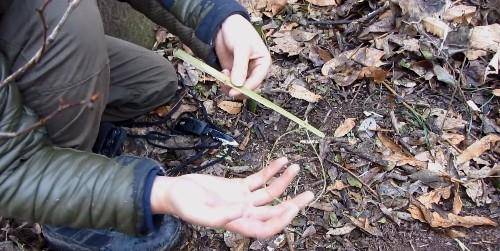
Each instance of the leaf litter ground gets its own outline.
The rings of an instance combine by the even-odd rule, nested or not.
[[[236,138],[240,145],[223,163],[211,167],[203,172],[226,177],[241,177],[261,168],[270,159],[283,155],[302,166],[301,172],[282,198],[311,189],[317,196],[316,202],[302,212],[283,233],[268,240],[251,240],[228,232],[191,226],[185,230],[182,250],[323,250],[496,250],[500,248],[498,221],[500,216],[499,201],[499,83],[498,73],[500,40],[498,1],[439,1],[287,0],[240,0],[251,12],[253,21],[273,53],[273,67],[262,89],[262,95],[325,132],[328,138],[321,140],[310,135],[276,113],[255,104],[227,98],[213,79],[180,62],[176,65],[179,72],[196,92],[216,124],[224,128]],[[11,247],[37,248],[43,247],[38,226],[3,219],[0,242]],[[129,140],[126,147],[128,152],[157,159],[168,165],[175,165],[177,158],[190,155],[189,151],[166,153],[150,147],[140,140]],[[181,112],[196,112],[196,103],[188,96],[183,100]],[[197,140],[181,136],[170,144],[190,144]],[[172,107],[164,106],[149,117],[162,116]],[[163,36],[167,40],[177,46],[175,38]],[[207,158],[217,156],[220,152],[212,151]],[[167,45],[166,56],[173,50]]]

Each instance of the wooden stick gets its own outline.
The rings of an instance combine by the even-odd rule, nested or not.
[[[190,55],[186,52],[180,49],[174,51],[173,55],[178,58],[192,65],[196,68],[210,75],[219,81],[237,90],[242,93],[248,97],[273,110],[277,112],[296,123],[300,126],[310,131],[319,137],[324,139],[325,134],[306,122],[268,100],[251,90],[244,86],[241,87],[233,85],[229,77],[198,59]]]

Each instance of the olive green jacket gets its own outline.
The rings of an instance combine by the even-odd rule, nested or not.
[[[43,126],[14,137],[0,137],[0,216],[14,218],[25,221],[82,228],[113,228],[129,234],[144,234],[145,210],[143,205],[144,199],[146,177],[151,168],[142,166],[135,162],[129,163],[130,167],[124,167],[113,160],[103,156],[71,149],[64,149],[53,146],[47,138],[47,134]],[[245,13],[241,6],[231,0],[126,0],[135,8],[176,35],[199,56],[214,65],[216,64],[212,43],[213,37],[223,19],[234,13]],[[0,132],[18,132],[30,127],[40,119],[30,109],[23,105],[23,99],[14,81],[0,88]],[[0,52],[0,76],[3,80],[10,72],[10,63]],[[9,6],[9,1],[1,1],[0,6],[0,15]]]

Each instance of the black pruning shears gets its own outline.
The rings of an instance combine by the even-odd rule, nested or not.
[[[206,122],[190,117],[183,117],[175,124],[174,130],[185,133],[200,136],[204,135],[209,136],[225,145],[236,147],[239,145],[231,136],[218,130]]]

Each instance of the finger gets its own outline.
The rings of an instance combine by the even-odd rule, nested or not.
[[[286,189],[298,173],[300,169],[298,165],[294,164],[289,166],[283,174],[278,178],[272,181],[270,185],[266,187],[257,190],[251,193],[251,200],[254,206],[258,206],[267,204],[273,201],[274,199],[279,197]]]
[[[249,88],[249,89],[253,90],[259,87],[267,75],[268,72],[271,64],[271,60],[270,56],[265,55],[267,56],[260,57],[262,58],[255,59],[255,65],[251,71],[250,74],[245,82],[245,87]],[[241,93],[240,92],[234,89],[229,92],[229,96],[233,97],[238,95]]]
[[[313,200],[314,196],[311,192],[304,192],[296,197],[279,205],[285,209],[282,213],[265,221],[249,218],[239,218],[226,224],[225,228],[231,231],[237,232],[245,236],[263,239],[268,238],[280,232],[289,224],[302,208],[303,208]]]
[[[239,86],[243,86],[247,78],[248,70],[249,59],[250,53],[249,48],[245,47],[237,47],[234,49],[233,58],[233,66],[231,70],[231,80],[234,85]]]
[[[256,173],[249,176],[242,181],[248,186],[248,187],[250,191],[254,191],[262,186],[272,177],[278,172],[288,163],[288,159],[286,157],[282,157],[280,158],[272,161],[268,166]]]
[[[272,218],[277,217],[282,214],[287,210],[287,207],[282,205],[277,205],[279,206],[264,206],[254,207],[248,210],[243,217],[245,218],[249,218],[257,220],[264,221],[268,220]]]
[[[256,238],[267,238],[272,236],[280,232],[293,220],[300,210],[310,203],[314,198],[314,193],[307,191],[297,196],[293,199],[282,203],[285,204],[287,209],[284,213],[277,217],[272,218],[264,222],[261,230],[257,233]]]
[[[222,85],[221,86],[221,91],[226,94],[229,95],[229,93],[232,88],[228,85],[224,85],[226,84]],[[223,69],[221,72],[225,75],[229,77],[230,77],[230,71],[227,69]]]

